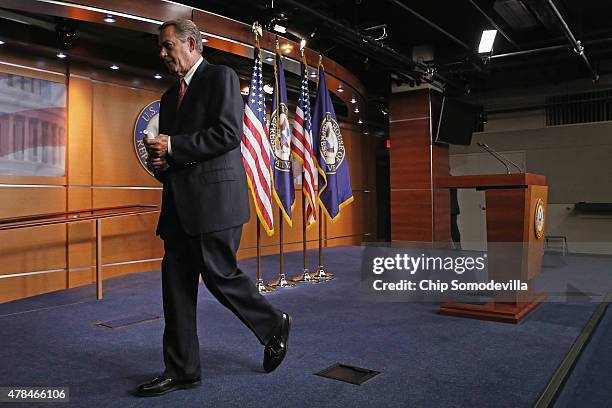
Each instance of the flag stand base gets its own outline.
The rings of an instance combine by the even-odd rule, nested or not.
[[[296,285],[296,283],[287,280],[285,276],[285,274],[281,274],[278,279],[275,280],[268,283],[267,287],[270,288],[275,288],[273,289],[280,288],[291,287]]]
[[[328,281],[333,279],[334,277],[333,273],[325,271],[324,266],[320,265],[317,271],[310,274],[312,284],[313,283],[319,283]]]
[[[289,280],[292,282],[297,283],[302,282],[306,282],[308,283],[312,281],[311,275],[308,270],[309,269],[304,269],[302,274],[299,275]]]
[[[271,292],[272,290],[266,286],[263,282],[263,279],[258,279],[256,285],[257,289],[260,294],[263,294]]]

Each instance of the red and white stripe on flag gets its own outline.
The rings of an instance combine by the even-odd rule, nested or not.
[[[274,235],[272,204],[272,182],[269,139],[265,121],[265,95],[263,89],[263,82],[261,56],[260,50],[256,47],[253,72],[249,89],[249,93],[243,116],[243,135],[241,145],[242,158],[257,215],[268,236]]]
[[[300,94],[293,123],[291,148],[292,154],[303,164],[303,175],[302,186],[306,200],[305,216],[307,228],[316,222],[317,215],[316,208],[317,170],[314,163],[313,145],[311,127],[310,104],[308,86],[308,74],[306,65],[303,60],[301,65],[302,77]]]

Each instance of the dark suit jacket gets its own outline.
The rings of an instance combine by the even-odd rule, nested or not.
[[[185,232],[194,235],[226,229],[244,224],[249,220],[248,188],[241,153],[243,102],[236,73],[230,67],[213,65],[204,60],[194,74],[178,111],[178,83],[169,88],[161,98],[159,132],[171,136],[172,155],[168,157],[169,168],[155,175],[163,184],[162,208],[156,233],[164,238],[175,231],[179,222]]]

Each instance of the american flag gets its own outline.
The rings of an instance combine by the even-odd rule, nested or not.
[[[250,84],[248,97],[243,116],[243,135],[241,145],[241,151],[249,185],[258,217],[266,232],[269,236],[274,235],[272,205],[272,183],[270,155],[270,147],[265,115],[265,95],[263,89],[263,81],[261,55],[260,47],[256,47],[254,51],[254,66]]]
[[[308,86],[308,74],[307,65],[304,58],[301,63],[301,85],[299,97],[293,124],[291,148],[292,154],[303,164],[303,179],[302,186],[306,200],[305,216],[307,228],[316,222],[316,196],[315,191],[317,187],[317,171],[314,162],[310,106],[310,102]]]

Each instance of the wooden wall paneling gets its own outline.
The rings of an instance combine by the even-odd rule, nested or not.
[[[365,193],[362,191],[357,191],[353,191],[354,200],[351,204],[343,208],[338,219],[334,222],[328,222],[327,231],[327,239],[343,236],[358,234],[363,235],[366,231],[365,215],[367,207],[365,200]]]
[[[370,135],[367,139],[367,146],[365,150],[366,156],[366,163],[368,163],[366,170],[366,178],[367,188],[373,192],[377,190],[376,180],[377,164],[376,165],[377,157],[377,151],[380,144],[385,142]]]
[[[392,240],[425,241],[441,240],[445,241],[449,239],[450,205],[447,191],[432,191],[436,178],[449,175],[448,147],[433,145],[431,141],[431,98],[435,102],[440,96],[429,90],[416,91],[392,94],[390,101],[390,126],[391,148],[390,155],[391,179],[391,226]]]
[[[66,268],[66,226],[49,226],[0,232],[0,274],[4,275],[45,270]],[[1,175],[0,182],[6,184],[52,185],[58,187],[0,187],[0,218],[65,211],[66,206],[65,177],[42,177]],[[66,272],[55,273],[0,279],[0,303],[63,288],[66,283]],[[58,62],[41,58],[38,62],[43,70],[30,69],[31,61],[21,56],[15,55],[3,46],[0,50],[0,72],[63,83],[66,79],[62,66]]]
[[[407,241],[432,241],[431,202],[431,190],[416,190],[391,191],[391,216],[392,224],[391,228],[392,240]]]
[[[447,189],[434,189],[434,241],[450,241],[450,191]],[[435,187],[437,177],[448,176],[450,172],[449,155],[449,147],[446,145],[434,145],[432,147],[432,164],[433,184]]]
[[[0,218],[23,216],[41,213],[47,213],[64,212],[66,207],[66,192],[63,186],[51,187],[0,187]]]
[[[390,137],[391,141],[390,160],[390,185],[391,189],[422,189],[431,187],[431,172],[429,124],[429,119],[420,119],[390,124]]]
[[[345,146],[345,150],[346,154],[345,159],[349,165],[351,185],[354,190],[362,190],[367,188],[367,170],[372,164],[365,160],[366,156],[365,152],[366,150],[366,136],[360,131],[348,127],[341,130]]]
[[[95,263],[95,222],[87,221],[88,222],[71,223],[66,225],[67,229],[67,259],[68,269],[89,267],[88,269],[72,271],[68,271],[68,278],[67,287],[74,287],[94,282],[95,278],[95,269],[92,267]],[[68,204],[68,211],[92,208],[92,192],[90,188],[80,187],[68,187],[68,192],[67,196]]]
[[[67,192],[67,211],[92,208],[92,192],[90,187],[92,182],[92,108],[93,86],[90,80],[80,78],[70,77],[68,83],[68,109],[66,179],[68,187]],[[67,224],[67,264],[69,269],[76,268],[89,268],[84,270],[68,271],[67,287],[74,287],[93,282],[95,278],[95,270],[91,267],[95,262],[95,223],[91,222]]]
[[[69,79],[68,92],[68,118],[67,151],[66,172],[68,185],[91,185],[92,179],[92,111],[93,86],[90,80],[72,77]]]
[[[420,118],[429,118],[429,90],[425,90],[397,93],[392,94],[389,100],[389,119],[391,123],[402,120]]]
[[[0,274],[4,275],[66,268],[66,227],[62,225],[47,226],[5,231],[0,232]],[[0,303],[51,291],[65,288],[67,277],[65,271],[53,273],[0,279]],[[61,195],[53,200],[58,203],[65,203],[63,192],[59,188]],[[53,196],[55,192],[47,193],[47,198]],[[0,192],[4,193],[5,187]]]
[[[125,262],[137,260],[161,258],[163,254],[163,247],[161,239],[155,235],[159,212],[141,215],[106,219],[102,220],[103,242],[103,263]],[[93,205],[97,208],[137,204],[159,204],[162,195],[160,190],[123,189],[103,188],[94,188],[93,193]],[[159,260],[150,264],[144,265],[139,263],[128,265],[104,267],[104,276],[109,277],[130,272],[141,271],[149,269],[159,269]]]
[[[434,192],[434,241],[439,242],[446,242],[450,241],[450,221],[451,217],[450,208],[450,189],[435,189]]]
[[[160,98],[160,94],[144,90],[100,83],[93,83],[93,184],[107,186],[160,186],[159,182],[147,173],[140,163],[135,152],[133,138],[133,130],[135,122],[141,110],[149,103]]]

